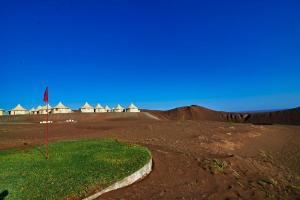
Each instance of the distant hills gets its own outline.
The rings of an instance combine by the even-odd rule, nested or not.
[[[235,122],[243,123],[266,124],[281,124],[300,125],[300,107],[295,108],[291,109],[267,112],[250,112],[246,113],[228,112],[215,111],[207,108],[195,105],[191,105],[193,106],[188,106],[180,107],[173,109],[165,111],[153,110],[143,110],[155,115],[161,119],[172,120],[203,120],[214,121]]]

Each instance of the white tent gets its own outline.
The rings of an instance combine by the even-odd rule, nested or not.
[[[48,109],[47,107],[47,105],[43,106],[37,111],[39,115],[40,114],[47,114],[47,108],[48,110],[48,113],[50,113],[52,108],[50,105],[51,104],[48,104]]]
[[[124,109],[119,103],[113,110],[113,112],[123,112],[124,110]]]
[[[80,109],[81,112],[86,113],[93,113],[94,112],[94,108],[90,105],[89,106],[88,102],[85,102],[85,103]]]
[[[140,112],[140,110],[132,103],[131,103],[126,110],[126,112]]]
[[[106,112],[111,112],[111,110],[109,106],[107,104],[104,109],[105,109]]]
[[[29,114],[32,115],[36,114],[36,111],[33,106],[32,109],[29,110]]]
[[[101,112],[99,113],[103,112],[107,112],[106,109],[101,106],[102,105],[98,103],[95,108],[95,112],[97,113]]]
[[[35,112],[35,114],[38,114],[39,112],[42,108],[43,107],[39,105],[36,109]]]
[[[62,102],[59,102],[52,110],[53,115],[54,114],[63,113],[72,113],[72,110],[64,105],[63,106]]]
[[[0,109],[0,116],[3,116],[5,111],[4,109]]]
[[[29,114],[29,111],[21,106],[19,103],[16,107],[9,111],[9,115],[24,115]]]

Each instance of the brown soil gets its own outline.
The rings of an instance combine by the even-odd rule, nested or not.
[[[276,125],[259,125],[213,121],[169,120],[160,116],[161,113],[155,114],[162,120],[156,120],[143,113],[135,114],[128,113],[92,114],[83,114],[77,113],[69,115],[54,115],[50,117],[54,122],[50,126],[50,142],[54,141],[87,138],[112,138],[131,143],[137,143],[148,147],[152,152],[154,164],[153,172],[143,180],[128,187],[105,194],[98,199],[239,199],[300,199],[300,126]],[[23,117],[2,118],[0,125],[0,149],[15,148],[22,149],[43,143],[43,134],[44,126],[37,123],[43,117],[39,116]],[[68,125],[65,120],[70,118],[79,121]],[[201,118],[200,114],[196,116]]]

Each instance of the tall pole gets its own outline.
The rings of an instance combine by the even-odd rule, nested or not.
[[[43,100],[46,105],[46,121],[44,134],[45,146],[45,150],[46,148],[45,155],[47,161],[48,159],[48,121],[49,123],[48,118],[49,113],[48,110],[48,86],[47,86],[45,91],[44,94],[44,98]]]
[[[45,139],[46,153],[45,158],[46,156],[46,160],[48,160],[48,120],[49,116],[48,109],[48,102],[45,103],[47,103],[46,116],[46,126],[45,135]]]

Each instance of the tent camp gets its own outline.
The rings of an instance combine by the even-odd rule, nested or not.
[[[62,102],[60,102],[52,109],[51,113],[55,114],[62,113],[72,113],[72,110],[64,105],[63,106]]]
[[[29,114],[29,111],[21,106],[19,103],[16,107],[9,111],[9,115],[24,115]]]
[[[113,110],[113,112],[123,112],[124,110],[124,109],[119,103]]]
[[[107,104],[104,109],[105,109],[106,112],[111,112],[111,110],[109,106]]]
[[[94,109],[90,104],[89,106],[88,102],[85,102],[85,103],[80,109],[81,112],[84,113],[94,113]]]
[[[107,112],[106,109],[101,106],[102,105],[98,103],[95,108],[95,112],[98,113]]]
[[[126,112],[140,112],[140,110],[132,103],[131,103],[126,110]]]

